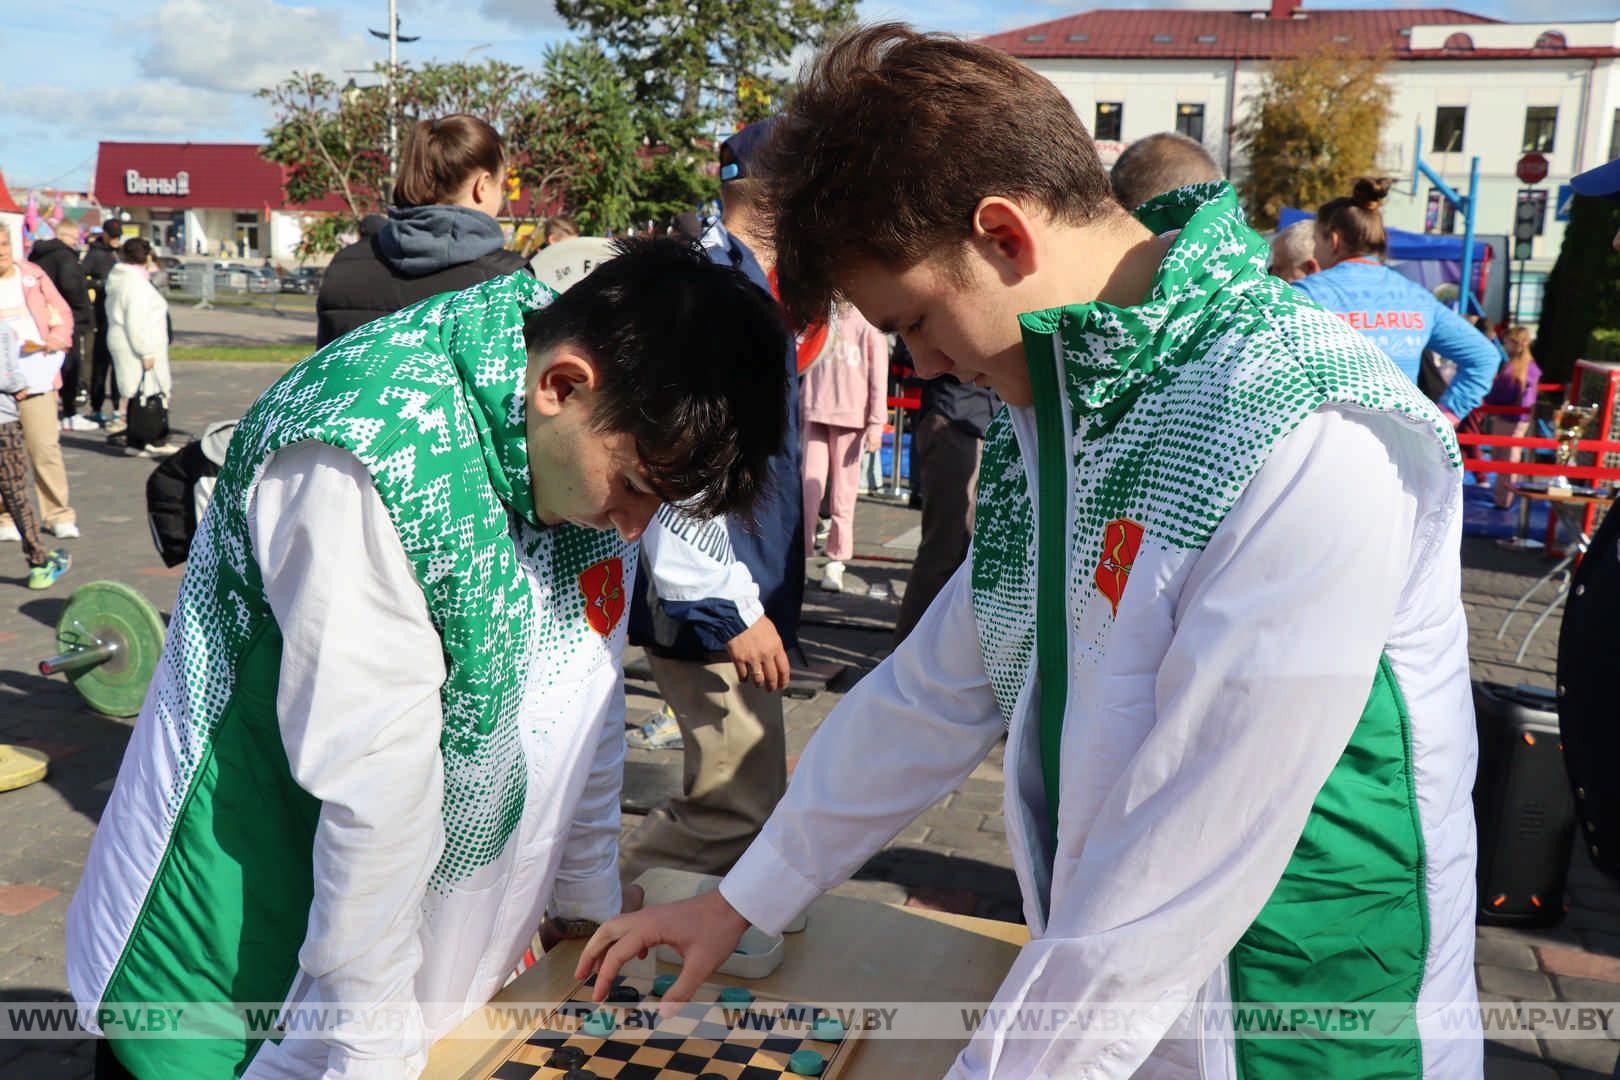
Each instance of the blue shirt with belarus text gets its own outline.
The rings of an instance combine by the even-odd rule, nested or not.
[[[1416,382],[1424,349],[1430,349],[1456,364],[1456,376],[1437,404],[1459,420],[1479,405],[1491,386],[1502,357],[1483,334],[1421,286],[1371,259],[1350,259],[1294,283],[1296,287],[1376,343],[1409,378]]]

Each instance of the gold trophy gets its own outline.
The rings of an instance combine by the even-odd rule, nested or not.
[[[1566,402],[1555,411],[1554,422],[1558,444],[1555,454],[1555,462],[1561,466],[1576,466],[1577,446],[1586,428],[1596,417],[1598,409],[1595,404],[1581,405]],[[1568,479],[1559,474],[1550,478],[1548,485],[1549,494],[1572,495],[1572,487]]]

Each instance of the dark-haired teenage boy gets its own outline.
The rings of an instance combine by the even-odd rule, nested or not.
[[[639,535],[665,500],[708,514],[746,509],[763,488],[767,458],[784,436],[784,372],[757,357],[777,354],[785,328],[770,296],[681,242],[637,241],[558,298],[522,272],[428,300],[368,324],[301,362],[263,394],[240,423],[193,546],[164,652],[68,916],[68,980],[85,1007],[187,1001],[191,1019],[221,1021],[246,1002],[349,1008],[351,1017],[301,1039],[226,1028],[172,1039],[110,1037],[108,1069],[145,1077],[416,1076],[430,1041],[499,988],[518,962],[544,910],[561,920],[601,921],[622,908],[616,854],[623,752],[621,649]]]
[[[962,780],[1006,731],[1005,823],[1031,936],[997,994],[1009,1023],[981,1025],[951,1072],[952,1077],[1464,1077],[1482,1072],[1473,966],[1474,838],[1470,799],[1475,757],[1459,567],[1460,463],[1450,426],[1373,345],[1267,272],[1268,252],[1224,183],[1176,190],[1125,214],[1074,111],[1052,84],[998,51],[889,24],[854,32],[818,59],[772,143],[793,168],[778,173],[776,248],[785,301],[797,320],[842,293],[878,326],[900,331],[925,377],[945,372],[995,389],[1007,406],[986,434],[972,553],[908,638],[823,722],[770,822],[713,894],[606,923],[583,954],[601,989],[626,958],[662,941],[685,952],[677,1003],[728,954],[747,922],[776,931]],[[1318,1005],[1321,1028],[1288,1038],[1249,1038],[1226,1008],[1233,1003]],[[1358,1002],[1380,1038],[1350,1037]]]

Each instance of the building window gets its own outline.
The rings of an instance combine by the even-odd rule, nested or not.
[[[1089,33],[1072,33],[1067,36],[1068,43],[1085,43],[1089,41]]]
[[[1196,36],[1196,41],[1201,44],[1215,44],[1218,39],[1216,34],[1201,34]]]
[[[1201,143],[1204,136],[1205,104],[1181,103],[1177,105],[1176,120],[1176,130],[1181,134]]]
[[[1463,147],[1466,113],[1466,107],[1454,106],[1437,107],[1433,140],[1431,152],[1439,153],[1460,152]]]
[[[1430,188],[1428,195],[1424,231],[1430,233],[1452,234],[1456,231],[1457,217],[1457,207],[1446,199],[1438,189]]]
[[[1100,141],[1120,141],[1122,128],[1122,102],[1099,102],[1096,106],[1095,120],[1093,138]]]
[[[1534,44],[1534,48],[1540,50],[1561,50],[1567,48],[1567,39],[1563,33],[1556,31],[1546,31],[1539,35]]]
[[[1445,51],[1470,51],[1474,50],[1474,44],[1468,33],[1458,32],[1448,36],[1443,45]]]
[[[1172,35],[1164,33],[1156,33],[1151,36],[1151,41],[1154,43],[1167,44],[1172,42]]]
[[[1620,109],[1616,109],[1614,115],[1611,128],[1611,137],[1608,158],[1612,160],[1620,157]]]
[[[1033,34],[1027,34],[1024,39],[1027,43],[1040,43],[1046,41],[1046,34],[1035,33]]]
[[[1557,106],[1534,106],[1527,108],[1521,152],[1551,152],[1554,147],[1557,117]]]

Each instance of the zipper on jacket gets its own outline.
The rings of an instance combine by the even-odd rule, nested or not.
[[[1026,363],[1030,376],[1037,437],[1038,496],[1036,510],[1037,573],[1036,580],[1036,662],[1039,697],[1038,706],[1039,748],[1046,796],[1051,850],[1056,853],[1059,797],[1061,788],[1061,748],[1068,679],[1068,586],[1069,483],[1067,454],[1070,441],[1064,420],[1061,354],[1056,338],[1056,312],[1024,317]],[[1040,323],[1055,323],[1038,337],[1033,336]]]

